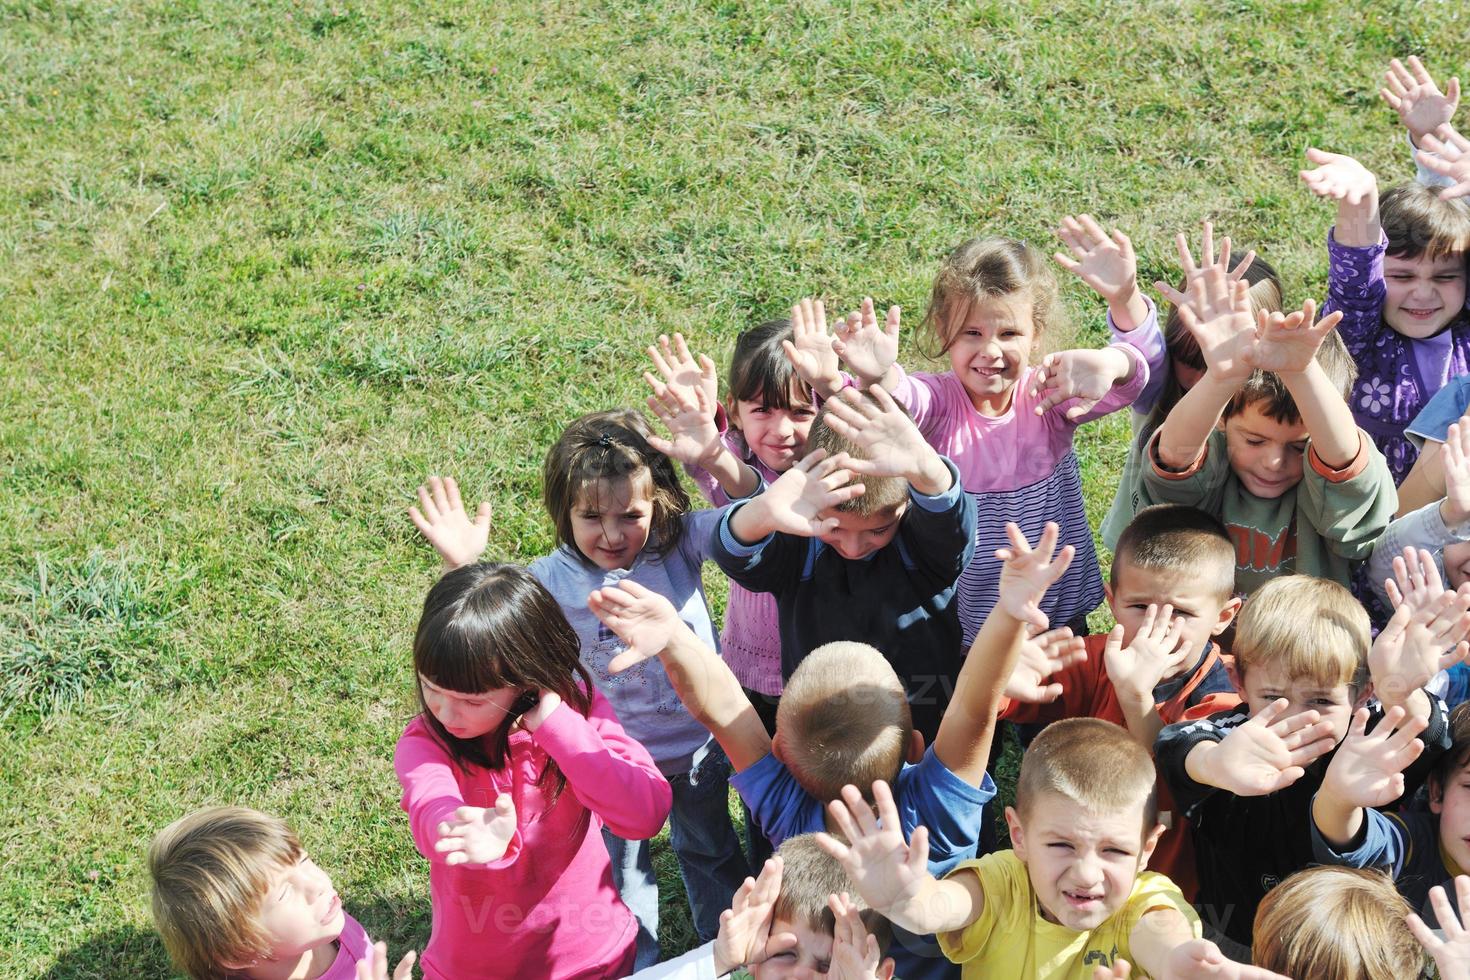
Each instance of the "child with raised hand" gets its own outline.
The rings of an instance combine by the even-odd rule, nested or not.
[[[1386,457],[1395,483],[1402,482],[1413,466],[1418,451],[1402,430],[1449,378],[1470,371],[1470,322],[1466,316],[1466,248],[1470,243],[1470,209],[1458,202],[1442,200],[1435,191],[1416,182],[1395,186],[1380,197],[1376,178],[1354,158],[1312,148],[1306,154],[1315,167],[1300,174],[1312,193],[1338,201],[1337,222],[1328,234],[1329,288],[1324,313],[1343,313],[1340,332],[1359,370],[1349,401],[1355,418]]]
[[[590,606],[629,646],[613,664],[615,669],[655,655],[664,661],[690,711],[711,729],[729,754],[737,774],[732,780],[772,844],[826,828],[823,805],[837,797],[846,783],[869,785],[876,779],[892,780],[903,828],[927,827],[934,842],[929,855],[931,870],[940,875],[956,862],[974,856],[995,786],[986,771],[1001,692],[1018,659],[1027,626],[1041,625],[1040,601],[1073,558],[1070,547],[1057,551],[1058,528],[1049,525],[1034,550],[1012,524],[1009,547],[1001,550],[1001,600],[982,628],[960,674],[953,699],[933,746],[926,751],[923,738],[914,731],[902,685],[883,655],[863,643],[833,643],[812,652],[793,674],[781,703],[775,737],[768,735],[749,705],[738,696],[738,685],[728,667],[677,619],[667,601],[629,581],[593,594]],[[918,978],[948,976],[931,942],[905,935],[895,952],[901,976]],[[814,453],[797,466],[812,467],[821,463]]]
[[[899,927],[938,932],[945,955],[963,965],[965,977],[999,976],[1053,980],[1091,977],[1095,965],[1111,966],[1119,958],[1139,965],[1152,977],[1270,977],[1268,973],[1228,962],[1213,944],[1199,938],[1199,921],[1189,904],[1167,878],[1144,870],[1162,827],[1157,824],[1153,795],[1154,773],[1147,751],[1117,726],[1097,719],[1067,719],[1044,728],[1023,758],[1014,807],[1005,810],[1013,848],[961,864],[940,881],[925,868],[928,832],[918,827],[906,843],[887,785],[873,785],[876,814],[852,785],[829,808],[834,826],[844,839],[821,833],[817,842],[840,862],[865,900]]]
[[[1410,913],[1406,919],[1414,937],[1432,957],[1438,971],[1439,980],[1470,980],[1470,931],[1461,923],[1465,913],[1455,911],[1470,909],[1470,876],[1460,874],[1454,880],[1456,899],[1453,907],[1443,886],[1438,884],[1430,890],[1430,902],[1439,928],[1431,928],[1418,914]]]
[[[1441,126],[1450,124],[1458,107],[1460,96],[1460,85],[1457,77],[1451,77],[1442,92],[1419,58],[1411,55],[1406,62],[1393,58],[1384,74],[1385,86],[1378,91],[1385,103],[1397,113],[1405,129],[1411,152],[1420,151]],[[1428,186],[1444,184],[1444,178],[1420,161],[1416,153],[1417,181]]]
[[[586,608],[587,596],[598,587],[630,576],[669,597],[692,628],[713,645],[717,641],[703,591],[701,569],[720,510],[693,511],[674,464],[649,443],[650,428],[641,415],[627,409],[587,414],[571,423],[547,454],[543,471],[543,499],[556,531],[558,550],[531,563],[530,570],[556,599],[580,641],[582,661],[628,733],[646,747],[674,789],[670,840],[680,866],[697,934],[706,941],[714,937],[720,916],[749,870],[728,812],[728,762],[703,727],[684,710],[659,664],[642,665],[627,678],[614,678],[606,666],[620,645]],[[484,548],[489,514],[478,525],[468,519],[455,486],[436,477],[418,491],[421,511],[410,515],[448,567],[476,559]],[[648,843],[621,840],[610,830],[604,830],[621,896],[640,922],[639,965],[650,965],[658,956],[658,892]]]
[[[1464,612],[1470,597],[1415,590],[1372,643],[1367,613],[1345,588],[1330,581],[1304,576],[1287,576],[1268,583],[1247,601],[1240,616],[1233,651],[1242,705],[1199,720],[1167,726],[1155,744],[1159,771],[1193,830],[1200,885],[1196,903],[1208,926],[1244,949],[1251,944],[1250,926],[1257,906],[1273,885],[1312,862],[1311,801],[1324,776],[1333,749],[1346,736],[1354,710],[1375,693],[1374,718],[1399,706],[1409,718],[1428,719],[1422,740],[1437,753],[1447,744],[1448,726],[1442,702],[1422,689],[1470,624]],[[1420,761],[1405,774],[1410,795],[1425,780],[1428,762]]]
[[[429,862],[433,929],[421,963],[427,978],[572,977],[623,975],[633,970],[638,924],[617,895],[607,849],[597,831],[604,826],[626,839],[645,839],[657,833],[669,813],[670,787],[643,746],[627,735],[580,660],[578,637],[545,587],[519,566],[480,564],[449,571],[430,589],[414,639],[414,666],[422,713],[405,728],[393,758],[415,844]]]
[[[1129,336],[1113,331],[1114,340],[1128,342],[1148,353],[1150,373],[1149,383],[1132,406],[1132,437],[1112,505],[1098,529],[1100,538],[1109,549],[1115,549],[1120,535],[1140,506],[1138,486],[1149,440],[1179,400],[1207,370],[1197,342],[1185,325],[1178,304],[1169,302],[1162,333],[1163,357],[1156,356],[1141,340],[1142,330]],[[1212,222],[1204,220],[1198,264],[1183,233],[1176,235],[1176,245],[1184,275],[1173,289],[1192,303],[1199,298],[1205,270],[1217,266],[1230,281],[1244,279],[1249,285],[1249,297],[1253,313],[1282,311],[1283,288],[1275,269],[1252,251],[1232,251],[1230,237],[1222,238],[1217,254]],[[1157,283],[1161,292],[1168,290],[1167,284]]]
[[[962,491],[953,465],[933,450],[887,392],[877,387],[867,396],[853,390],[827,400],[810,436],[810,454],[754,499],[734,504],[724,515],[713,542],[713,558],[735,583],[776,597],[782,644],[782,670],[788,680],[807,652],[830,642],[849,639],[877,646],[905,683],[915,726],[928,740],[934,737],[960,665],[959,626],[953,600],[956,579],[970,558],[976,503]]]
[[[1366,559],[1397,505],[1394,487],[1382,455],[1354,423],[1343,397],[1353,366],[1333,333],[1341,312],[1313,323],[1314,307],[1309,299],[1292,315],[1252,313],[1245,282],[1229,282],[1222,271],[1213,267],[1202,278],[1196,299],[1169,292],[1198,341],[1207,365],[1206,373],[1176,405],[1150,443],[1139,489],[1140,504],[1173,503],[1196,507],[1222,521],[1237,546],[1236,591],[1247,596],[1264,582],[1285,572],[1321,576],[1346,584],[1352,580],[1352,562]]]
[[[999,238],[975,238],[960,244],[941,264],[923,323],[952,368],[943,374],[906,373],[896,362],[898,319],[895,309],[880,326],[870,300],[838,330],[841,355],[860,387],[882,382],[911,416],[929,444],[955,462],[966,494],[976,502],[975,552],[986,555],[1005,543],[1005,524],[1015,522],[1031,537],[1048,521],[1059,523],[1078,556],[1066,579],[1048,594],[1044,611],[1053,626],[1070,626],[1079,635],[1086,632],[1086,616],[1104,598],[1094,547],[1085,512],[1073,439],[1077,426],[1133,403],[1150,378],[1144,354],[1125,342],[1099,350],[1074,350],[1051,354],[1034,364],[1046,333],[1057,328],[1058,280],[1044,255],[1022,242]],[[1076,244],[1071,271],[1105,291],[1114,320],[1136,316],[1139,301],[1155,316],[1135,287],[1132,250],[1079,219],[1066,232]],[[968,566],[958,585],[962,649],[969,644],[996,599],[996,584],[984,562]],[[827,380],[808,378],[816,391],[834,389],[842,383],[835,375]],[[1155,326],[1137,325],[1128,335],[1158,334]]]
[[[195,980],[229,977],[272,980],[388,980],[386,946],[372,943],[362,926],[347,913],[327,874],[311,860],[291,829],[282,820],[244,807],[218,807],[196,811],[170,824],[154,837],[148,853],[154,923],[177,969]],[[410,980],[415,953],[409,951],[394,969],[392,980]]]

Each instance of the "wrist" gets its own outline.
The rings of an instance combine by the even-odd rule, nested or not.
[[[1440,517],[1447,528],[1454,528],[1470,520],[1470,511],[1447,496],[1440,504]]]
[[[953,484],[953,474],[940,456],[936,453],[930,452],[927,458],[920,460],[920,464],[915,471],[907,475],[908,481],[913,490],[922,495],[932,497],[940,496],[950,490]]]

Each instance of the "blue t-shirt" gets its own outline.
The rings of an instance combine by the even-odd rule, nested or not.
[[[929,747],[919,765],[905,765],[893,783],[893,794],[906,840],[921,825],[928,829],[930,846],[928,870],[937,877],[942,877],[960,863],[977,856],[981,828],[988,817],[986,806],[996,795],[996,786],[987,772],[979,788],[966,782],[949,770]],[[774,754],[768,754],[755,764],[730,779],[774,848],[789,837],[825,830],[824,804],[806,792]],[[933,936],[918,937],[895,928],[891,952],[897,965],[897,975],[905,980],[934,980],[959,976],[959,968],[945,959]]]
[[[1459,420],[1470,405],[1470,375],[1461,375],[1449,379],[1447,383],[1435,393],[1405,429],[1405,435],[1421,449],[1426,439],[1437,442],[1444,442],[1450,424]]]

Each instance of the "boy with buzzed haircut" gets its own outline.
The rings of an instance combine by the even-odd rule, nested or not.
[[[961,632],[955,600],[956,580],[974,555],[975,500],[963,492],[955,465],[934,451],[886,390],[875,386],[867,396],[851,388],[828,400],[809,432],[807,456],[757,497],[732,505],[720,523],[710,555],[730,578],[751,591],[775,594],[781,638],[783,679],[788,683],[804,656],[828,642],[848,640],[870,643],[881,651],[905,685],[915,729],[933,741],[960,668]],[[818,475],[811,470],[825,459],[828,465]],[[837,493],[859,487],[862,493]]]
[[[1028,675],[1029,661],[1045,656],[1033,649],[1023,652],[1023,663],[1012,677],[1019,684],[1060,686],[1060,696],[1048,703],[1006,702],[999,716],[1002,720],[1043,725],[1062,718],[1091,716],[1122,725],[1150,752],[1161,727],[1234,707],[1240,702],[1216,638],[1231,625],[1242,601],[1233,595],[1235,550],[1221,523],[1198,509],[1173,505],[1156,505],[1139,511],[1119,536],[1106,592],[1116,625],[1111,633],[1089,636],[1082,643],[1086,657],[1045,678]],[[1154,851],[1151,867],[1170,878],[1191,901],[1198,888],[1190,831],[1161,781],[1158,807],[1167,828]],[[1052,661],[1068,659],[1053,652]]]
[[[1470,597],[1434,590],[1405,576],[1401,591],[1405,599],[1378,638],[1371,642],[1368,614],[1343,585],[1307,576],[1290,576],[1271,581],[1245,603],[1232,649],[1242,704],[1212,717],[1165,727],[1155,745],[1159,770],[1193,830],[1200,885],[1196,903],[1208,928],[1229,938],[1231,955],[1247,957],[1255,911],[1265,894],[1283,879],[1313,862],[1310,807],[1333,751],[1347,733],[1354,710],[1376,694],[1375,718],[1397,706],[1426,723],[1423,740],[1432,749],[1405,774],[1409,795],[1423,782],[1432,759],[1448,745],[1448,727],[1442,702],[1421,688],[1442,667],[1442,653],[1470,632]]]
[[[827,834],[818,835],[818,843],[841,863],[864,900],[900,927],[938,932],[944,954],[964,967],[964,976],[1081,980],[1123,958],[1155,977],[1264,977],[1270,974],[1227,963],[1213,943],[1200,938],[1199,917],[1166,877],[1143,870],[1163,829],[1156,820],[1153,766],[1146,750],[1117,725],[1097,719],[1066,719],[1044,728],[1023,757],[1014,807],[1005,810],[1013,848],[960,864],[942,881],[925,869],[927,834],[920,828],[907,844],[897,830],[891,795],[885,784],[874,785],[877,818],[852,786],[830,808],[834,824],[847,843]]]
[[[1140,483],[1140,503],[1175,503],[1197,507],[1222,521],[1236,546],[1236,591],[1246,597],[1277,574],[1307,574],[1349,584],[1354,562],[1366,559],[1397,508],[1394,484],[1381,452],[1355,424],[1344,398],[1355,370],[1333,329],[1343,316],[1340,310],[1313,324],[1314,307],[1310,299],[1295,313],[1252,316],[1247,286],[1211,267],[1188,297],[1160,283],[1200,345],[1206,373],[1177,403],[1149,445]]]
[[[629,581],[593,592],[588,605],[629,647],[610,663],[613,670],[659,655],[685,705],[716,737],[737,772],[731,780],[774,846],[793,836],[827,829],[824,807],[850,779],[840,779],[840,769],[890,780],[895,787],[897,821],[907,832],[923,824],[934,841],[929,864],[938,874],[976,853],[986,807],[997,791],[986,770],[1001,691],[1019,655],[1027,624],[1046,625],[1038,603],[1073,558],[1070,546],[1053,557],[1060,531],[1050,523],[1034,550],[1014,524],[1007,527],[1013,546],[1000,552],[999,602],[980,630],[958,678],[953,702],[930,749],[911,725],[903,689],[885,658],[870,647],[851,643],[819,649],[801,663],[782,696],[775,737],[769,735],[726,664],[684,626],[667,600]],[[895,951],[899,976],[918,979],[953,975],[950,968],[922,938],[903,934]]]

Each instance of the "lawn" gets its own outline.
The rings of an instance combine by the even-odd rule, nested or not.
[[[1293,301],[1324,289],[1327,209],[1295,177],[1308,144],[1356,153],[1388,183],[1413,176],[1400,130],[1375,93],[1388,57],[1418,52],[1436,72],[1466,70],[1470,21],[1463,4],[1395,2],[1351,10],[1324,2],[729,2],[126,2],[114,4],[0,1],[0,527],[0,834],[7,865],[0,887],[0,976],[137,977],[169,974],[149,924],[143,850],[155,829],[199,805],[241,801],[286,816],[371,933],[402,949],[427,938],[427,868],[411,846],[390,765],[394,742],[414,710],[408,641],[436,565],[404,516],[412,490],[426,473],[455,473],[471,497],[495,502],[491,555],[529,561],[552,544],[538,492],[539,459],[563,423],[583,412],[641,400],[642,345],[676,328],[721,361],[737,333],[814,292],[845,308],[867,292],[918,319],[939,257],[972,233],[1008,233],[1051,249],[1060,216],[1085,209],[1134,236],[1144,281],[1175,276],[1172,236],[1206,216],[1278,265]],[[1093,522],[1105,512],[1125,450],[1127,420],[1091,425],[1079,440]],[[1081,343],[1100,340],[1102,303],[1068,282],[1066,301]],[[670,904],[669,948],[690,938]]]

